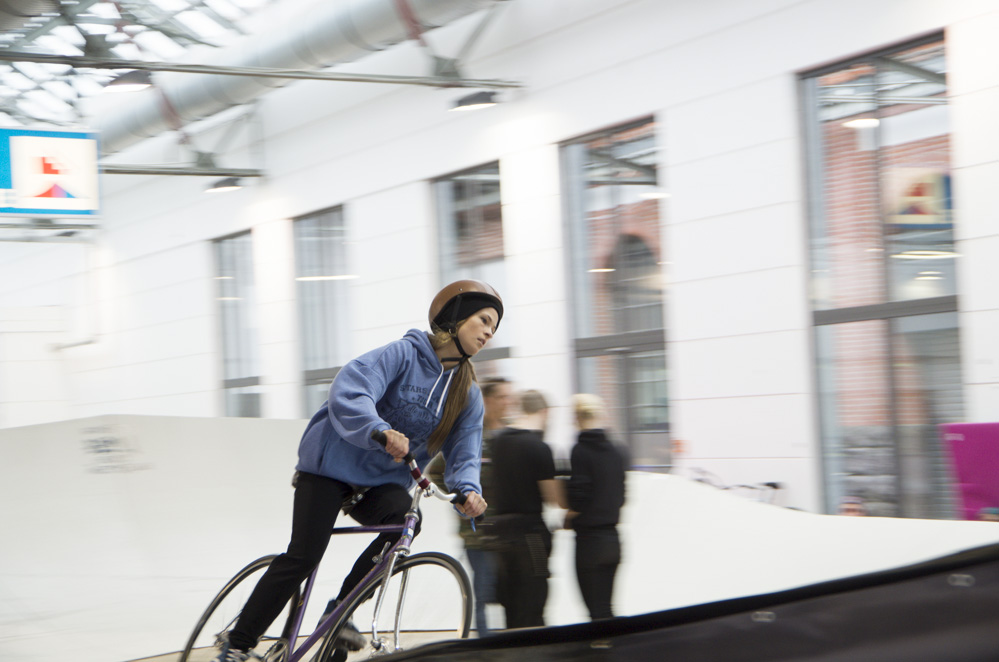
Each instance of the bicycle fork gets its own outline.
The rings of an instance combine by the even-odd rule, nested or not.
[[[411,509],[407,514],[406,527],[400,539],[406,543],[398,545],[392,553],[380,588],[372,618],[372,645],[375,650],[381,652],[388,652],[382,650],[386,642],[378,634],[378,621],[380,614],[397,559],[409,555],[409,544],[415,536],[415,527],[420,518],[418,511],[419,497],[419,491]],[[395,615],[393,634],[393,651],[400,651],[401,618],[407,592],[409,569],[401,572],[398,598]]]

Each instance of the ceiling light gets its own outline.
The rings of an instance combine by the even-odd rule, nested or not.
[[[638,197],[642,199],[665,199],[671,197],[671,194],[667,192],[659,190],[652,191],[640,193]]]
[[[613,268],[594,268],[588,270],[588,273],[609,273],[617,271]]]
[[[845,127],[858,129],[865,128],[873,128],[879,126],[880,120],[876,118],[860,118],[845,122],[841,125]]]
[[[481,91],[466,96],[456,101],[454,105],[451,109],[453,111],[462,111],[475,110],[492,106],[496,104],[495,92],[489,91]]]
[[[104,92],[110,93],[127,92],[133,92],[145,89],[152,85],[151,72],[143,70],[134,70],[118,76],[110,81],[104,88]]]
[[[242,189],[241,178],[237,177],[228,177],[217,181],[206,189],[206,193],[216,193],[227,192]]]
[[[322,276],[308,276],[296,277],[295,281],[305,282],[346,280],[356,279],[360,276],[351,274],[346,274],[344,275]]]
[[[922,260],[941,259],[947,259],[960,256],[956,252],[943,250],[911,250],[891,255],[890,257],[898,259]]]

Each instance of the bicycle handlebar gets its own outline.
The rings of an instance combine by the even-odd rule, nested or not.
[[[440,490],[422,474],[422,472],[416,463],[415,458],[411,453],[408,452],[402,459],[409,467],[411,474],[416,481],[419,487],[427,493],[437,497],[439,499],[447,501],[457,505],[464,505],[467,500],[467,495],[459,493],[445,493]],[[371,434],[371,438],[385,448],[387,444],[387,438],[384,431],[375,429]]]

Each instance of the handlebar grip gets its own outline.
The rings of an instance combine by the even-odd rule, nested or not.
[[[383,430],[376,429],[372,431],[371,438],[385,448],[387,444],[387,437]],[[402,461],[408,464],[416,460],[411,453],[407,453]]]
[[[464,505],[467,500],[467,495],[462,493],[456,493],[452,500],[452,504],[457,505]],[[477,524],[482,523],[484,519],[484,515],[480,515],[473,518],[473,522]]]

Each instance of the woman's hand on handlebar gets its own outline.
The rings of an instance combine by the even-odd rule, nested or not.
[[[468,517],[474,518],[480,516],[485,512],[487,505],[486,501],[478,494],[474,492],[469,492],[465,494],[466,499],[463,505],[456,505],[455,507]]]
[[[390,429],[384,431],[386,439],[385,450],[394,458],[396,462],[402,462],[404,457],[409,453],[409,440],[407,436],[395,430]]]

